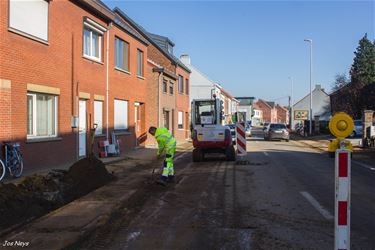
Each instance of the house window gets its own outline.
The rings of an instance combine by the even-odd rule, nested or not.
[[[115,38],[115,67],[126,71],[129,71],[129,43],[126,42],[116,37]]]
[[[137,75],[143,77],[143,52],[141,50],[137,49]]]
[[[85,57],[98,61],[101,61],[101,54],[102,50],[103,38],[104,27],[100,26],[99,24],[95,24],[94,22],[90,20],[90,22],[85,22],[84,24],[83,37],[83,53]]]
[[[57,137],[57,96],[45,94],[27,93],[27,137]]]
[[[173,90],[174,92],[173,88],[173,84],[170,84],[169,88],[169,92],[172,96],[173,94]]]
[[[48,41],[48,1],[42,0],[25,1],[13,0],[9,0],[9,27],[13,29],[36,38],[41,39],[44,41]]]
[[[183,83],[183,78],[180,74],[178,77],[178,89],[179,93],[183,93],[183,87],[184,81]]]
[[[186,95],[189,95],[189,79],[186,79],[185,82],[185,91]]]
[[[183,129],[183,112],[179,111],[178,112],[178,129]]]
[[[94,101],[94,124],[97,124],[97,129],[96,127],[95,134],[97,135],[101,135],[103,132],[103,102],[101,101]]]
[[[121,100],[117,100],[117,98],[114,102],[114,129],[117,130],[127,130],[128,128],[128,101]]]
[[[163,92],[166,93],[167,93],[167,80],[163,80]]]

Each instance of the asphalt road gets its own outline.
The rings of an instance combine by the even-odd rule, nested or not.
[[[295,142],[267,142],[255,137],[248,142],[247,165],[242,165],[224,161],[217,156],[212,156],[204,162],[192,164],[190,152],[176,160],[177,183],[165,188],[152,184],[148,185],[132,206],[125,209],[121,219],[114,223],[113,228],[107,228],[107,233],[99,234],[88,240],[83,247],[89,249],[333,249],[334,235],[333,217],[334,213],[334,161],[323,154]],[[375,249],[375,171],[353,163],[352,170],[351,241],[353,249]]]

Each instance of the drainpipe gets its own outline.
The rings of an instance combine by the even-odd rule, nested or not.
[[[109,36],[110,30],[112,26],[112,22],[110,22],[108,28],[107,32],[106,53],[106,139],[109,140]]]
[[[162,76],[162,71],[159,71],[158,84],[158,126],[156,127],[160,127],[161,122],[160,121],[161,118],[160,113],[161,113],[160,110],[160,88]]]

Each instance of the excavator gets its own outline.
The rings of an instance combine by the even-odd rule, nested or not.
[[[220,153],[225,154],[227,161],[236,161],[236,152],[233,143],[230,128],[221,124],[224,116],[223,107],[223,101],[214,96],[210,99],[194,99],[191,103],[191,121],[192,139],[194,148],[193,153],[193,162],[199,162],[204,160],[206,154],[215,153]]]

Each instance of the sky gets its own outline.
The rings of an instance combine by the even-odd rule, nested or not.
[[[304,39],[313,39],[313,86],[320,83],[329,93],[336,73],[349,73],[358,41],[367,33],[369,40],[375,40],[375,6],[374,1],[230,1],[150,1],[103,0],[110,8],[119,7],[130,17],[150,32],[169,37],[175,44],[174,53],[177,57],[185,53],[190,55],[192,64],[211,79],[219,83],[235,96],[253,96],[286,105],[291,94],[291,81],[289,77],[293,77],[293,97],[296,102],[309,93],[310,46]]]

